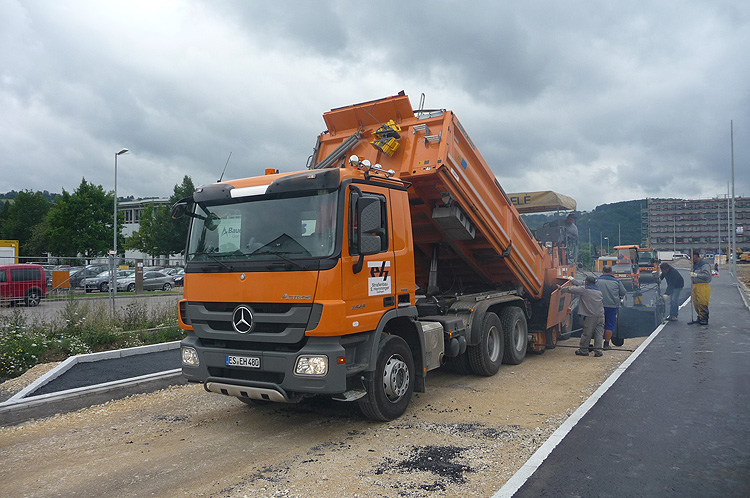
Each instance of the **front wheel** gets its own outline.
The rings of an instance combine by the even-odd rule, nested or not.
[[[41,293],[37,290],[31,289],[33,290],[29,290],[25,298],[25,302],[28,307],[34,307],[39,305],[42,297]]]
[[[127,292],[134,292],[135,290],[135,284],[133,283],[129,283],[127,287]]]
[[[172,289],[172,285],[168,283],[165,283],[163,287],[163,290],[166,291],[170,291]]]
[[[365,383],[368,394],[358,401],[360,409],[366,417],[381,421],[389,421],[399,417],[405,412],[413,394],[415,375],[415,369],[412,354],[407,344],[401,337],[393,335],[383,335],[379,345],[375,371],[367,375]]]
[[[467,351],[472,371],[474,374],[484,376],[492,376],[498,371],[502,361],[504,346],[503,330],[500,320],[496,314],[491,312],[486,312],[482,320],[481,337],[478,345],[473,346],[469,346]]]
[[[515,306],[510,306],[501,310],[500,319],[504,335],[505,345],[503,359],[503,363],[516,365],[522,363],[526,355],[528,344],[528,334],[527,323],[523,311],[519,308]]]
[[[100,292],[104,293],[109,291],[109,286],[108,282],[105,282],[101,283],[99,288]]]

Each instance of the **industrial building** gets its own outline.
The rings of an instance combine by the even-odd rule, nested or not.
[[[731,244],[732,208],[732,199],[725,196],[708,199],[665,199],[651,198],[647,199],[647,208],[642,210],[642,243],[649,243],[655,250],[689,253],[691,249],[700,249],[702,253],[727,253],[727,247]],[[734,214],[736,226],[736,248],[750,252],[750,197],[734,197]]]

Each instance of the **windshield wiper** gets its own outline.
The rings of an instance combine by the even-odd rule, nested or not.
[[[284,256],[284,254],[296,254],[289,252],[284,252],[265,250],[261,250],[259,249],[250,254],[252,255],[272,255],[276,256],[294,266],[305,271],[307,267],[298,262]]]
[[[215,256],[207,252],[196,252],[191,254],[194,256],[198,256],[199,255],[206,256],[217,263],[223,267],[228,271],[233,271],[233,268],[229,265],[219,259]],[[206,268],[207,267],[203,266],[202,268],[205,272]]]

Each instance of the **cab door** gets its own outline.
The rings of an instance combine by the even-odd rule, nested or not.
[[[346,333],[362,332],[374,330],[385,312],[396,307],[396,282],[395,261],[393,250],[389,189],[366,185],[350,185],[348,191],[345,225],[347,234],[342,251],[342,295],[346,304]]]

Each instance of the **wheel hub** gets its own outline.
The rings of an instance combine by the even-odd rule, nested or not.
[[[487,349],[488,357],[493,361],[497,360],[497,359],[501,353],[500,346],[500,331],[496,327],[492,327],[489,331],[487,339]]]
[[[383,374],[383,385],[386,396],[390,402],[397,402],[401,397],[405,395],[408,389],[410,381],[408,367],[402,358],[398,355],[392,355],[386,362]]]

